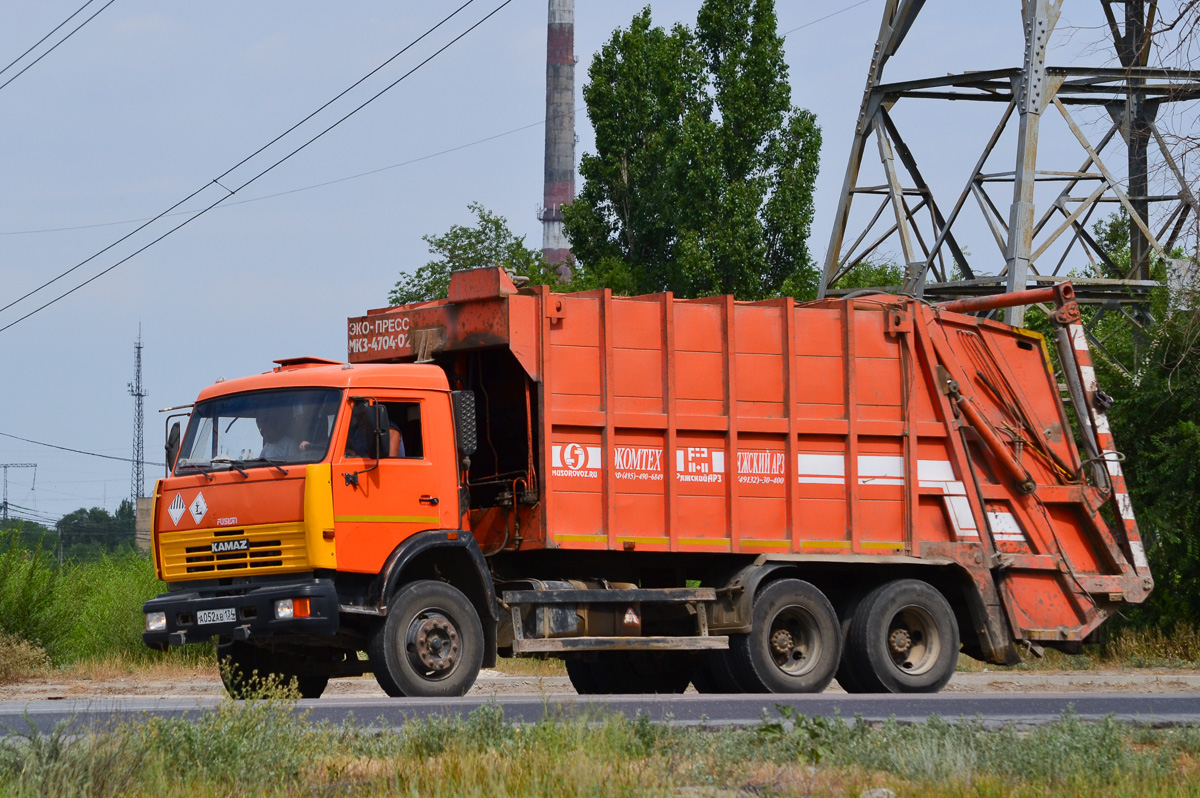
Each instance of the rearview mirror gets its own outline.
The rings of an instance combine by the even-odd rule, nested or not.
[[[377,403],[371,407],[373,422],[373,453],[376,459],[387,457],[389,453],[390,429],[390,424],[387,409],[384,405]]]
[[[166,452],[166,464],[169,473],[172,470],[180,448],[180,441],[181,433],[180,424],[177,420],[170,428],[165,446]]]

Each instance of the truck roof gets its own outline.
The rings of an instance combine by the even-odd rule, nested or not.
[[[342,388],[408,388],[421,390],[448,391],[449,386],[444,372],[436,366],[423,364],[350,364],[314,358],[298,358],[278,361],[278,367],[261,374],[229,380],[221,380],[203,389],[196,400],[203,401],[219,396],[250,391],[290,388],[319,387]]]

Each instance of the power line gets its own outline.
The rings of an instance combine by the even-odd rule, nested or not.
[[[21,506],[14,503],[7,503],[7,507],[17,511],[22,515],[29,516],[26,520],[33,520],[40,523],[57,523],[58,519],[47,515],[37,510]]]
[[[115,2],[115,0],[110,0],[108,2],[52,46],[26,66],[2,84],[0,84],[1,91],[65,42],[97,16]],[[73,17],[89,5],[92,0],[88,1],[83,8],[71,15]],[[35,47],[47,38],[50,34],[46,34],[48,35],[33,46]],[[28,51],[16,60],[18,61],[30,52]],[[2,71],[6,71],[13,65],[11,64]],[[54,29],[56,30],[63,25],[66,21]]]
[[[96,0],[88,0],[83,5],[60,23],[11,62],[0,70],[0,76],[30,53],[82,11]]]
[[[82,261],[0,308],[0,314],[63,278],[127,240],[160,219],[166,217],[178,208],[214,184],[222,187],[220,181],[248,161],[255,157],[325,109],[431,34],[475,1],[467,0],[463,4],[371,71],[315,110],[238,162],[210,182],[203,185],[136,228]],[[143,251],[147,247],[143,247],[124,259],[79,285],[5,327],[0,328],[0,333],[70,294],[129,259]],[[192,217],[151,242],[148,247],[206,212],[227,197],[226,197],[199,211]],[[262,177],[265,171],[254,178]],[[300,148],[313,141],[314,138]],[[229,192],[229,196],[237,192]]]
[[[321,138],[413,74],[481,25],[512,2],[514,0],[505,0],[502,3],[477,22],[468,28],[401,76],[301,145],[236,188],[230,189],[219,182],[219,178],[211,181],[227,191],[227,195],[222,196],[193,215],[120,260],[69,290],[0,328],[1,333],[72,294],[136,256],[147,249],[208,212],[226,200],[273,170]],[[248,157],[222,175],[223,177],[254,155]],[[1,312],[16,303],[11,303],[0,309]],[[195,196],[202,188],[188,196]],[[128,239],[132,232],[120,240]],[[475,0],[468,0],[464,7]],[[102,252],[116,244],[108,246]],[[73,271],[77,266],[67,271]],[[162,214],[155,218],[161,218]]]
[[[6,433],[0,432],[0,437],[8,438],[32,444],[60,450],[72,453],[113,460],[132,463],[134,459],[87,451],[34,440]],[[165,466],[165,463],[151,463],[151,465],[158,466]]]
[[[562,115],[556,115],[449,148],[378,168],[318,183],[222,204],[220,208],[228,208],[303,192],[369,176],[421,162],[456,152],[542,125]],[[64,227],[14,231],[0,231],[0,236],[26,235],[80,230],[137,223],[150,220],[141,218]],[[166,216],[188,215],[197,211],[185,210],[167,214]],[[576,109],[576,114],[583,109]]]
[[[860,1],[822,17],[810,21],[787,31],[780,35],[782,39],[790,34],[806,28],[846,12],[872,1],[870,0],[860,0]]]
[[[222,208],[243,205],[303,192],[358,179],[456,152],[514,134],[546,123],[558,117],[549,117],[446,149],[438,151],[393,164],[310,185],[222,204]],[[195,213],[195,210],[182,210],[150,218],[142,217],[131,219],[61,227],[6,231],[0,231],[0,236],[31,235],[73,231],[154,221],[159,218]],[[852,5],[789,30],[781,34],[781,38],[851,10],[872,0],[861,0]],[[576,114],[583,109],[576,109]]]

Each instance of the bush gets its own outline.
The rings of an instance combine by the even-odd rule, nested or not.
[[[62,642],[59,662],[66,662],[113,657],[142,663],[161,656],[144,645],[141,638],[143,627],[142,603],[165,591],[165,585],[157,580],[151,559],[135,550],[111,555],[102,555],[99,560],[71,565],[63,575],[62,600],[71,603],[70,628]]]
[[[71,623],[69,605],[62,600],[61,571],[53,556],[43,547],[41,538],[30,542],[19,529],[7,532],[0,536],[0,631],[32,643],[46,652],[54,661],[60,657],[64,640],[69,632]]]
[[[44,650],[32,643],[11,635],[0,633],[0,684],[7,684],[25,679],[45,671],[50,665],[50,661]]]

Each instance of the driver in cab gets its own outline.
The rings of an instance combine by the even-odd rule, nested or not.
[[[287,430],[286,417],[276,412],[261,415],[256,419],[259,431],[263,440],[263,446],[258,459],[271,460],[288,460],[298,458],[300,454],[300,447]]]

